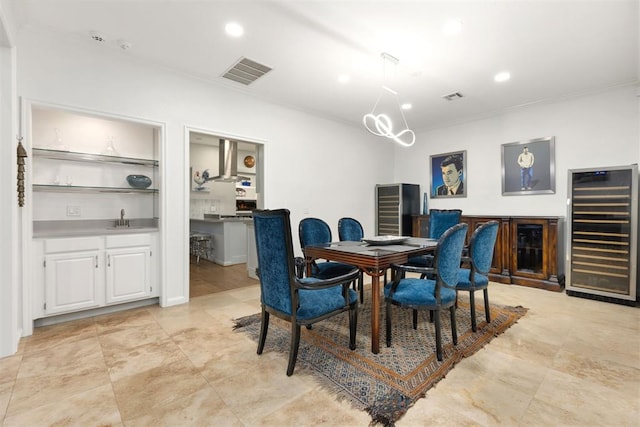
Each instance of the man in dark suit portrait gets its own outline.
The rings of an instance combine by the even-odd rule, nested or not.
[[[464,195],[463,170],[463,162],[460,155],[454,154],[446,157],[441,163],[441,167],[443,182],[444,184],[437,187],[436,192],[438,196],[452,195]]]

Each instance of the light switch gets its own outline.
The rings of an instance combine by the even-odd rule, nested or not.
[[[77,206],[67,205],[67,216],[72,217],[77,217],[81,216],[81,210],[80,206]]]

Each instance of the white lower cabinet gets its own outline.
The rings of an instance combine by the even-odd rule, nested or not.
[[[133,299],[139,299],[147,297],[151,294],[151,252],[150,247],[141,247],[137,248],[115,249],[106,251],[106,304],[111,304],[129,301]]]
[[[54,314],[98,307],[101,305],[101,288],[103,287],[102,272],[99,261],[99,252],[96,250],[67,253],[53,254],[45,256],[45,301],[44,308],[47,314]]]
[[[71,238],[42,239],[34,245],[35,265],[42,265],[41,269],[34,269],[34,319],[55,315],[128,302],[158,296],[158,288],[154,285],[157,278],[154,256],[157,246],[157,234],[131,234],[123,235]]]

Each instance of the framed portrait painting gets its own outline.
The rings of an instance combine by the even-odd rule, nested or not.
[[[501,145],[502,177],[502,195],[555,194],[555,137],[545,137],[525,141],[508,143]]]
[[[466,197],[467,192],[466,177],[466,151],[459,151],[430,156],[431,180],[431,198],[437,198]]]

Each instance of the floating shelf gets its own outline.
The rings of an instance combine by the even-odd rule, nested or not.
[[[142,189],[127,187],[105,187],[83,186],[53,185],[35,184],[33,186],[33,191],[51,192],[74,193],[137,193],[135,194],[144,193],[150,193],[148,194],[158,193],[158,189]]]
[[[33,148],[32,151],[33,156],[58,160],[63,160],[85,162],[103,162],[130,165],[139,165],[157,167],[160,163],[156,160],[114,156],[77,152],[49,149],[37,148]]]

